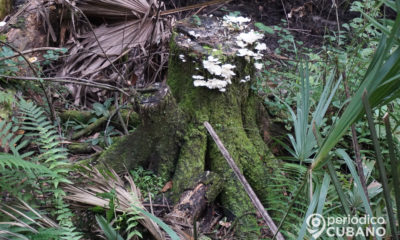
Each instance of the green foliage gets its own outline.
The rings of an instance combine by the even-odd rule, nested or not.
[[[20,61],[22,61],[22,57],[18,57],[17,60],[12,59],[8,59],[3,61],[0,61],[0,74],[3,75],[10,75],[12,76],[16,74],[19,70],[18,66]],[[0,58],[5,57],[10,57],[15,55],[14,51],[8,47],[6,46],[4,46],[0,48]]]
[[[67,52],[67,50],[66,48],[62,48],[59,50],[48,50],[45,55],[44,53],[43,56],[45,59],[42,64],[45,65],[47,65],[54,61],[56,61],[58,60],[60,56],[59,53],[63,53],[63,54]]]
[[[14,93],[11,91],[0,91],[0,118],[3,119],[8,119],[11,114],[12,106],[13,101],[14,103]]]
[[[109,207],[106,211],[106,219],[109,223],[115,216],[116,218],[115,214],[118,203],[118,199],[116,197],[115,189],[113,189],[109,192],[105,193],[98,193],[96,196],[100,197],[109,201]]]
[[[156,175],[151,171],[143,169],[142,167],[139,167],[135,169],[130,171],[130,173],[136,185],[141,191],[144,195],[144,198],[147,199],[148,197],[147,193],[149,193],[150,194],[152,198],[160,192],[166,181],[165,179]]]
[[[110,113],[108,109],[110,108],[112,101],[113,103],[113,98],[108,98],[103,104],[98,102],[94,103],[92,107],[92,112],[96,114],[96,116],[100,117],[103,116],[109,116]]]
[[[178,236],[170,227],[157,217],[150,213],[142,209],[132,205],[131,207],[144,215],[149,218],[162,228],[169,236],[172,240],[180,240],[180,238]]]
[[[139,223],[138,220],[143,219],[143,218],[144,217],[140,216],[139,211],[132,207],[131,207],[127,213],[126,212],[127,218],[126,222],[128,226],[127,226],[126,230],[128,233],[127,239],[131,239],[131,238],[136,236],[141,238],[143,237],[141,233],[137,230],[137,227]]]
[[[112,226],[104,217],[96,215],[96,220],[98,224],[103,231],[103,232],[108,240],[124,240],[122,237]]]
[[[123,229],[127,232],[127,239],[131,239],[133,237],[138,237],[142,238],[142,234],[136,229],[139,224],[138,220],[142,219],[142,218],[135,209],[131,208],[126,212],[122,214],[117,215],[117,209],[119,206],[118,197],[117,197],[115,189],[113,189],[109,192],[99,193],[96,196],[100,197],[109,201],[107,210],[99,206],[92,208],[95,212],[101,212],[105,211],[106,218],[100,216],[96,216],[96,219],[99,225],[107,237],[117,235],[122,238],[117,231]],[[111,222],[115,223],[115,227],[112,226]]]
[[[378,154],[373,149],[368,127],[365,121],[359,121],[363,114],[361,99],[363,93],[366,89],[370,95],[369,101],[373,107],[378,107],[372,113],[380,119],[390,109],[383,105],[393,101],[398,102],[399,88],[400,55],[398,30],[400,25],[400,15],[393,21],[378,20],[381,16],[381,5],[376,1],[354,1],[351,9],[362,13],[361,17],[353,19],[349,24],[344,24],[339,31],[326,35],[325,40],[329,44],[324,46],[321,52],[311,52],[306,49],[302,52],[296,47],[301,46],[290,37],[290,32],[275,28],[276,34],[282,33],[280,49],[276,50],[276,54],[290,54],[308,62],[306,71],[302,71],[303,65],[289,60],[277,67],[263,73],[262,77],[272,78],[274,84],[278,85],[277,90],[265,89],[267,85],[261,79],[255,87],[284,100],[268,104],[276,109],[277,105],[282,109],[288,109],[293,123],[293,134],[288,135],[291,146],[284,145],[287,151],[300,163],[305,163],[305,167],[309,167],[308,174],[297,169],[298,175],[294,174],[297,180],[286,182],[280,174],[292,180],[292,176],[284,169],[286,162],[274,177],[278,189],[289,189],[289,196],[271,200],[270,210],[279,209],[285,213],[282,228],[283,233],[290,238],[307,239],[305,218],[312,213],[322,213],[324,217],[351,214],[361,216],[365,214],[393,218],[393,213],[387,209],[390,205],[383,206],[383,188],[374,178],[374,162],[365,158],[376,159]],[[365,180],[368,186],[368,199],[365,194],[358,174],[351,159],[344,150],[337,150],[335,155],[331,152],[338,144],[347,151],[353,146],[349,140],[349,126],[355,124],[359,142],[361,144],[364,167]],[[296,192],[302,186],[300,180],[302,176],[312,177],[305,186],[311,186],[301,191]],[[347,101],[344,84],[339,84],[340,79],[348,84],[350,94],[354,93],[351,101]],[[375,128],[383,139],[386,135],[383,124],[379,123]],[[390,114],[397,129],[398,125],[397,111],[391,110]],[[296,76],[285,73],[294,69],[301,73]],[[288,203],[293,203],[292,207],[279,206],[279,202]],[[396,10],[396,5],[400,7],[400,0],[392,3],[391,8]],[[293,92],[282,92],[282,88],[296,90]],[[390,202],[388,190],[386,192],[386,202]],[[267,69],[271,67],[272,62],[266,62]],[[297,102],[295,112],[291,107]],[[300,93],[294,93],[298,88]],[[338,96],[332,96],[336,92]],[[392,107],[398,107],[396,103]],[[385,150],[387,145],[383,144]]]
[[[294,200],[293,206],[289,211],[282,228],[282,233],[290,239],[294,238],[300,229],[298,228],[301,224],[307,208],[308,198],[307,199],[306,189],[301,189],[301,193],[297,199],[295,194],[299,191],[304,180],[304,176],[307,171],[307,167],[294,163],[283,163],[281,167],[273,172],[272,183],[268,186],[271,193],[265,201],[264,205],[268,206],[267,210],[272,216],[276,223],[280,222],[288,209],[288,203]]]
[[[14,222],[0,222],[0,237],[8,239],[50,239],[55,240],[60,239],[64,236],[64,231],[54,222],[43,215],[43,214],[29,206],[28,204],[20,200],[21,205],[14,206],[10,206],[5,204],[0,204],[0,212],[6,215],[11,217]]]
[[[201,26],[202,22],[198,15],[193,15],[191,18],[192,21],[195,25],[200,26]]]
[[[274,29],[270,27],[263,24],[264,23],[256,22],[254,25],[260,30],[266,33],[270,34],[274,34]]]
[[[73,215],[62,199],[65,193],[59,186],[60,183],[70,183],[66,176],[69,171],[67,161],[67,154],[65,149],[60,147],[60,142],[52,124],[47,119],[42,109],[31,102],[20,99],[18,104],[20,115],[19,119],[8,123],[5,121],[0,122],[1,135],[3,140],[2,146],[8,145],[12,154],[4,153],[0,153],[0,169],[2,173],[0,180],[0,188],[6,190],[12,195],[28,200],[36,195],[49,196],[56,209],[56,216],[63,234],[62,239],[80,239],[79,234],[75,232],[72,222]],[[30,152],[23,152],[23,149],[29,144],[37,145],[38,153]],[[24,136],[17,134],[18,129],[25,130]],[[40,204],[44,204],[48,201],[38,199]],[[19,184],[22,181],[23,189]]]
[[[127,238],[125,239],[130,239],[135,236],[142,238],[142,234],[138,230],[137,228],[139,224],[138,220],[143,219],[138,208],[132,205],[130,209],[122,214],[116,214],[119,203],[116,193],[114,189],[110,191],[105,193],[98,193],[96,196],[100,197],[109,201],[108,207],[106,210],[102,207],[96,207],[91,209],[97,212],[105,212],[106,218],[101,217],[105,221],[96,218],[100,227],[101,227],[107,237],[114,232],[120,236],[116,231],[125,230]],[[137,188],[141,189],[142,192],[149,193],[153,197],[160,192],[165,180],[155,175],[153,172],[145,170],[141,167],[130,171],[132,179],[135,184]],[[110,226],[112,221],[115,227]],[[111,230],[107,227],[112,227],[112,230]],[[146,193],[145,196],[149,196]],[[103,223],[106,222],[107,224]]]

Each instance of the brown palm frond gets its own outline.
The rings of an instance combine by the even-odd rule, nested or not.
[[[142,19],[155,14],[156,12],[154,7],[159,5],[155,0],[78,0],[77,5],[83,12],[89,16],[99,17],[103,18],[112,19],[120,19],[131,18]]]
[[[116,198],[118,199],[118,205],[115,210],[121,212],[127,212],[132,211],[132,205],[143,210],[147,211],[143,205],[140,190],[135,185],[132,178],[129,176],[125,176],[125,178],[129,184],[126,188],[123,181],[114,170],[110,170],[108,176],[100,172],[96,167],[92,170],[85,168],[90,174],[81,173],[83,177],[92,183],[94,183],[83,188],[70,185],[65,186],[64,189],[70,194],[64,198],[84,204],[95,206],[100,206],[105,208],[109,207],[109,199],[104,199],[98,196],[99,193],[108,193],[114,190],[116,194]],[[139,212],[139,214],[142,218],[138,220],[140,224],[144,226],[157,240],[161,240],[166,239],[164,234],[156,223],[145,215]]]
[[[156,44],[165,40],[170,36],[165,30],[165,26],[167,22],[166,18],[159,18],[157,15],[159,8],[165,6],[160,2],[152,0],[76,0],[76,8],[72,3],[69,6],[79,9],[80,12],[90,17],[100,17],[106,21],[114,23],[109,24],[105,23],[96,28],[90,27],[90,30],[83,34],[78,36],[77,40],[69,42],[72,46],[69,52],[70,57],[66,61],[64,68],[61,74],[64,76],[71,75],[77,75],[81,77],[91,76],[108,67],[122,55],[125,54],[135,47],[144,51],[146,44]]]
[[[140,20],[131,20],[127,22],[119,23],[111,25],[103,25],[95,29],[93,33],[89,32],[85,34],[81,37],[81,43],[74,46],[70,51],[71,56],[67,59],[67,63],[63,71],[63,75],[80,75],[84,77],[95,73],[111,65],[110,60],[115,61],[121,54],[126,53],[126,49],[131,49],[137,47],[143,49],[146,43],[152,39],[154,43],[164,40],[168,37],[168,34],[164,34],[163,23],[158,21],[154,27],[153,19],[147,19],[143,22]],[[107,56],[103,55],[105,51]]]

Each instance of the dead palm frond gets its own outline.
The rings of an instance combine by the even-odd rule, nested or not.
[[[108,67],[122,55],[126,54],[131,49],[138,47],[142,50],[144,50],[145,45],[153,38],[153,43],[161,41],[168,37],[164,32],[164,27],[162,22],[158,22],[154,25],[154,19],[145,19],[145,21],[139,20],[131,20],[126,22],[113,24],[114,25],[103,25],[97,28],[92,32],[88,32],[81,36],[80,44],[76,44],[70,51],[71,56],[67,59],[67,63],[63,71],[63,75],[78,75],[81,77],[85,77],[98,72]]]
[[[108,19],[113,18],[123,20],[127,18],[131,18],[142,19],[155,14],[155,6],[159,6],[155,0],[78,0],[77,5],[83,12],[89,16],[99,17]]]
[[[0,239],[9,239],[12,235],[13,239],[30,239],[25,235],[35,235],[40,234],[40,231],[44,232],[46,230],[54,229],[53,233],[60,235],[55,232],[60,232],[60,226],[52,220],[30,206],[25,202],[23,200],[19,200],[19,202],[16,206],[0,203],[0,212],[10,220],[0,221]]]
[[[100,17],[107,22],[114,22],[111,24],[104,23],[95,29],[90,25],[88,32],[78,36],[78,42],[74,42],[70,50],[70,56],[67,60],[62,75],[78,75],[82,77],[88,76],[97,73],[113,64],[121,55],[125,55],[130,50],[137,47],[144,51],[146,44],[156,44],[166,39],[170,36],[165,30],[165,18],[159,18],[157,14],[164,5],[153,0],[87,0],[78,0],[74,5],[66,1],[75,11],[84,15],[85,20],[88,20],[87,16],[92,17]],[[113,70],[118,72],[117,68]],[[92,24],[88,21],[87,24]]]
[[[116,211],[123,212],[128,212],[135,211],[141,218],[137,221],[146,228],[158,240],[166,239],[164,234],[156,223],[151,219],[140,211],[136,211],[131,207],[133,206],[138,209],[146,210],[141,203],[142,199],[140,191],[135,185],[132,178],[129,176],[125,176],[125,178],[129,184],[126,188],[123,181],[114,170],[110,170],[107,175],[102,173],[96,168],[92,170],[85,168],[90,174],[81,173],[83,177],[91,182],[92,184],[83,188],[69,185],[63,188],[70,194],[65,198],[73,201],[94,206],[100,206],[105,208],[109,208],[109,200],[100,197],[99,194],[104,193],[108,193],[112,191],[115,191],[118,204],[115,209]]]

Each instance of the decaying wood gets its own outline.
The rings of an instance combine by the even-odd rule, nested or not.
[[[168,213],[165,219],[169,222],[174,223],[174,229],[180,232],[186,230],[192,231],[190,235],[198,235],[194,234],[195,230],[194,222],[198,221],[204,216],[204,212],[206,209],[209,203],[212,203],[222,190],[222,181],[218,175],[210,171],[206,171],[196,180],[192,183],[188,183],[188,186],[194,186],[185,191],[181,194],[179,202],[175,205],[172,211]]]
[[[191,226],[193,222],[193,219],[198,219],[200,215],[206,207],[207,203],[206,195],[207,187],[204,183],[199,183],[193,190],[185,191],[181,196],[180,202],[174,206],[173,212],[169,213],[167,219],[174,219],[174,221],[183,224]]]
[[[99,128],[106,123],[108,119],[116,114],[116,110],[113,110],[110,114],[110,116],[104,116],[98,119],[94,122],[85,128],[73,134],[71,138],[73,140],[75,140],[81,137],[89,134],[93,132]]]
[[[208,122],[204,122],[204,125],[210,134],[217,145],[222,154],[227,161],[229,165],[233,170],[235,174],[239,180],[242,184],[246,192],[249,196],[252,202],[268,226],[275,235],[278,229],[266,210],[249,184],[246,179],[242,174],[227,150],[212,127]],[[279,233],[276,235],[278,240],[284,240],[283,234]]]
[[[69,150],[69,153],[76,154],[86,154],[95,152],[95,151],[92,147],[90,143],[78,142],[74,143],[72,143],[67,145],[67,149]]]

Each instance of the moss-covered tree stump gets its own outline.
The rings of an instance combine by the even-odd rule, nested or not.
[[[265,118],[262,103],[251,89],[251,82],[255,74],[255,62],[264,46],[256,41],[263,37],[250,30],[237,30],[242,27],[235,23],[207,18],[202,18],[195,21],[190,19],[178,24],[172,37],[167,84],[164,89],[165,95],[158,105],[150,107],[139,104],[143,122],[134,133],[118,143],[102,154],[100,160],[117,167],[125,165],[131,168],[140,164],[152,168],[162,176],[173,179],[172,200],[177,201],[181,192],[194,187],[193,179],[197,179],[207,170],[219,175],[223,182],[222,190],[218,199],[229,215],[239,218],[239,226],[236,230],[239,239],[257,239],[255,211],[249,198],[203,125],[204,121],[208,121],[214,128],[238,166],[261,200],[267,199],[270,172],[276,167],[277,163],[263,140],[265,132]]]

